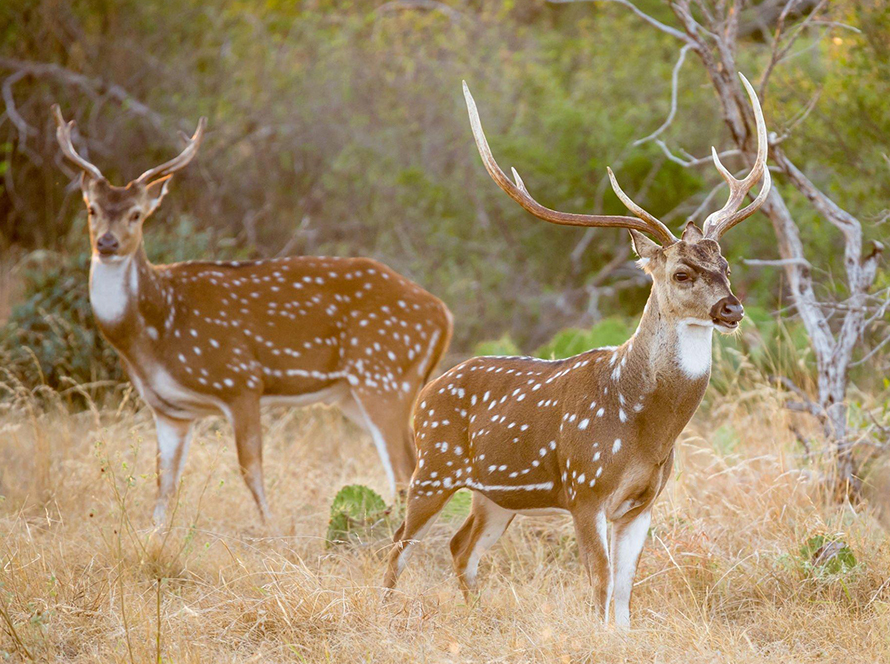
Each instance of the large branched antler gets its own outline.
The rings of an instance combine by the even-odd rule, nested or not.
[[[146,184],[151,181],[173,173],[185,167],[195,156],[200,145],[206,125],[206,117],[201,117],[194,133],[190,138],[181,131],[181,135],[186,142],[186,146],[180,154],[176,157],[163,164],[148,170],[138,177],[136,182]]]
[[[78,154],[72,143],[71,131],[75,124],[74,119],[66,123],[62,115],[58,104],[53,104],[52,111],[57,125],[56,132],[56,136],[63,153],[66,157],[93,177],[98,180],[105,179],[100,170],[93,164]]]
[[[492,154],[483,131],[477,108],[466,82],[463,82],[463,89],[475,141],[484,165],[489,174],[498,186],[525,209],[539,218],[552,223],[564,225],[590,227],[612,227],[627,228],[654,235],[666,246],[674,243],[678,240],[664,224],[632,201],[620,188],[611,170],[608,171],[613,190],[619,198],[638,218],[613,215],[590,215],[561,212],[545,207],[532,198],[515,169],[511,169],[516,182],[511,181],[498,165]]]
[[[715,166],[729,186],[730,192],[729,198],[724,206],[707,217],[702,230],[705,236],[717,240],[728,230],[753,214],[763,204],[771,188],[771,176],[767,166],[768,146],[767,130],[761,107],[755,91],[745,76],[740,73],[740,77],[750,98],[755,116],[758,145],[755,163],[748,175],[742,180],[736,179],[724,166],[720,160],[716,150],[712,146],[712,156]],[[749,192],[762,177],[762,186],[755,200],[740,211],[739,208]]]

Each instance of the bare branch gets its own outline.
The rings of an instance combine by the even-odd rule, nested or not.
[[[795,27],[789,36],[787,44],[780,49],[785,19],[797,1],[792,0],[785,8],[780,16],[773,43],[770,60],[765,70],[758,87],[761,98],[765,98],[766,88],[770,77],[776,65],[784,59],[804,29],[816,16],[826,4],[828,0],[820,0],[803,21]]]
[[[790,409],[809,413],[820,418],[824,417],[824,412],[817,403],[812,400],[809,396],[790,379],[784,376],[770,375],[767,379],[785,388],[797,396],[800,402],[790,402],[785,405]]]
[[[834,27],[848,30],[857,34],[862,34],[861,30],[853,26],[840,22],[834,21],[814,20],[809,24],[830,27]]]
[[[714,187],[713,187],[697,208],[687,217],[687,221],[693,221],[699,217],[705,210],[709,208],[711,202],[715,195],[725,186],[725,182],[721,182]]]
[[[885,346],[890,342],[890,334],[888,334],[881,342],[877,344],[863,357],[861,359],[851,363],[850,366],[853,367],[859,366],[866,363],[873,357]]]
[[[791,162],[780,148],[776,147],[774,151],[774,161],[798,191],[806,197],[822,216],[846,234],[853,230],[861,230],[861,223],[849,213],[842,209],[822,192]]]
[[[2,86],[2,92],[8,116],[17,129],[21,137],[20,141],[24,143],[29,135],[37,135],[37,130],[26,122],[22,116],[18,113],[12,90],[13,85],[26,76],[28,72],[18,71],[5,79]]]
[[[566,4],[582,2],[593,2],[597,1],[608,2],[613,2],[625,6],[642,19],[655,27],[661,31],[685,42],[695,49],[697,46],[686,34],[659,21],[641,10],[628,0],[546,0],[552,4]]]
[[[634,142],[632,145],[637,146],[641,144],[654,139],[660,135],[672,122],[676,113],[677,105],[678,76],[688,51],[693,47],[688,42],[680,50],[679,56],[672,72],[672,81],[671,104],[670,111],[667,118],[661,126],[649,135]]]
[[[812,265],[805,258],[787,258],[785,259],[776,259],[772,260],[766,259],[743,259],[744,264],[751,266],[762,266],[779,267],[795,265],[804,266],[808,268],[812,268]]]
[[[436,11],[446,16],[453,22],[460,20],[469,21],[468,17],[452,7],[442,2],[438,2],[434,0],[393,0],[378,7],[375,12],[380,14],[392,12],[400,10],[427,10]]]
[[[128,93],[125,89],[116,84],[110,84],[100,79],[93,79],[65,68],[53,63],[41,63],[19,60],[0,56],[0,68],[13,70],[22,75],[53,78],[74,86],[93,96],[98,95],[105,95],[113,99],[125,107],[128,111],[146,119],[156,128],[160,128],[164,122],[161,115],[151,109]]]
[[[655,143],[659,146],[669,160],[682,166],[687,168],[705,164],[713,163],[713,157],[710,155],[706,157],[696,158],[683,151],[687,158],[685,159],[674,154],[662,139],[655,139]],[[721,158],[732,156],[738,156],[743,153],[737,149],[723,151],[717,155]]]
[[[783,130],[781,135],[777,135],[773,132],[770,136],[770,145],[775,145],[787,140],[790,136],[792,131],[800,124],[805,121],[815,107],[821,96],[822,92],[821,86],[803,108],[790,120],[788,125]]]

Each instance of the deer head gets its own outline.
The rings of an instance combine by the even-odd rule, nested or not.
[[[621,189],[611,169],[607,171],[614,193],[636,217],[564,213],[547,208],[533,199],[514,168],[512,181],[500,168],[493,157],[482,128],[475,103],[465,82],[464,92],[475,140],[486,169],[494,181],[526,210],[548,222],[564,225],[592,227],[621,227],[629,229],[635,251],[640,257],[640,265],[653,279],[652,297],[657,299],[660,312],[672,322],[716,328],[719,332],[728,333],[736,329],[744,314],[743,306],[731,291],[728,264],[722,255],[719,240],[727,230],[753,214],[767,198],[771,184],[770,174],[766,165],[768,146],[766,125],[756,93],[746,78],[739,74],[753,105],[758,143],[757,154],[752,170],[743,180],[737,180],[723,165],[712,147],[713,163],[730,187],[730,195],[724,207],[708,216],[702,229],[689,221],[680,239],[676,239],[666,225],[632,201]],[[739,209],[747,194],[762,177],[762,185],[756,199],[743,209]],[[656,237],[662,244],[649,239],[644,233]]]
[[[196,131],[191,138],[184,136],[187,145],[177,157],[157,167],[150,169],[123,187],[111,185],[97,167],[77,153],[72,143],[71,132],[75,121],[65,123],[58,105],[52,107],[57,126],[56,136],[64,155],[82,170],[81,185],[84,201],[88,209],[91,244],[94,258],[106,263],[121,261],[133,255],[142,244],[142,226],[146,218],[156,210],[167,191],[170,179],[175,172],[185,167],[196,155],[206,124],[206,118],[200,118]]]

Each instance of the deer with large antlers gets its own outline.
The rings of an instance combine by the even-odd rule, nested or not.
[[[452,315],[439,299],[377,261],[361,258],[299,257],[233,262],[188,262],[171,265],[151,265],[143,248],[143,223],[160,205],[173,174],[187,165],[197,154],[206,123],[203,117],[182,153],[167,163],[147,171],[124,187],[111,186],[97,167],[79,155],[72,144],[71,129],[55,105],[58,141],[65,156],[82,170],[81,186],[89,217],[92,252],[89,289],[91,305],[100,330],[118,352],[132,382],[154,413],[158,440],[157,470],[159,491],[153,519],[161,526],[181,475],[194,420],[208,414],[222,414],[232,423],[241,472],[265,521],[269,513],[263,485],[260,404],[304,405],[317,402],[334,403],[371,435],[393,491],[408,480],[416,462],[409,422],[413,402],[448,346],[452,329]]]
[[[533,199],[515,170],[511,181],[493,160],[474,101],[465,83],[464,92],[475,140],[486,170],[500,187],[530,213],[553,224],[628,228],[642,268],[652,277],[653,287],[635,334],[620,347],[598,348],[564,360],[548,361],[525,357],[477,357],[456,366],[422,389],[413,417],[419,459],[409,486],[406,519],[395,535],[383,584],[393,589],[413,545],[422,538],[452,495],[463,487],[473,490],[471,513],[450,542],[456,576],[465,595],[474,590],[480,556],[500,538],[516,514],[536,515],[567,512],[573,519],[581,560],[597,590],[596,605],[607,622],[613,597],[615,624],[628,626],[630,597],[638,560],[650,523],[652,506],[671,474],[675,441],[697,409],[710,378],[712,330],[728,333],[738,328],[744,308],[730,290],[728,265],[718,243],[723,233],[757,211],[770,190],[766,125],[753,87],[742,77],[755,112],[758,153],[751,172],[741,181],[732,176],[713,151],[715,165],[731,189],[726,206],[708,216],[701,230],[690,222],[678,240],[664,224],[625,196],[610,169],[611,187],[635,217],[573,214],[550,210]],[[739,210],[749,191],[762,178],[760,192],[750,204]],[[660,246],[643,233],[657,237]]]

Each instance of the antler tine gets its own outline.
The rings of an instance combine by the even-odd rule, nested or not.
[[[148,170],[137,178],[137,182],[145,183],[158,178],[175,172],[183,168],[194,158],[200,145],[207,122],[206,117],[201,117],[194,133],[190,138],[186,135],[182,134],[187,142],[186,146],[178,156],[161,165]]]
[[[561,212],[545,207],[532,198],[516,170],[512,169],[515,181],[511,181],[498,165],[492,154],[483,130],[476,105],[467,85],[464,80],[463,90],[474,138],[485,168],[491,177],[500,188],[530,213],[541,219],[555,224],[588,227],[608,227],[627,228],[654,235],[666,246],[677,241],[665,225],[651,216],[639,218],[610,215],[589,215]],[[618,197],[624,196],[622,191]]]
[[[724,207],[708,216],[704,224],[703,231],[706,237],[718,239],[731,228],[753,214],[762,205],[769,193],[771,186],[771,175],[767,166],[768,150],[768,141],[767,130],[761,106],[753,87],[744,75],[739,73],[741,79],[751,101],[755,117],[758,143],[757,154],[753,168],[743,180],[738,180],[724,167],[717,154],[716,149],[712,147],[712,157],[716,168],[729,185],[730,195]],[[754,201],[741,210],[737,210],[751,189],[762,178],[761,189]]]
[[[63,153],[68,159],[98,180],[104,179],[104,177],[98,168],[78,154],[72,144],[71,131],[76,123],[72,120],[66,124],[58,104],[53,104],[52,111],[57,125],[56,132],[56,136]]]
[[[627,196],[620,187],[614,174],[610,167],[607,167],[607,171],[613,191],[625,206],[638,217],[649,224],[654,228],[658,228],[660,233],[669,235],[674,243],[676,239],[668,228],[659,220],[638,205]]]

